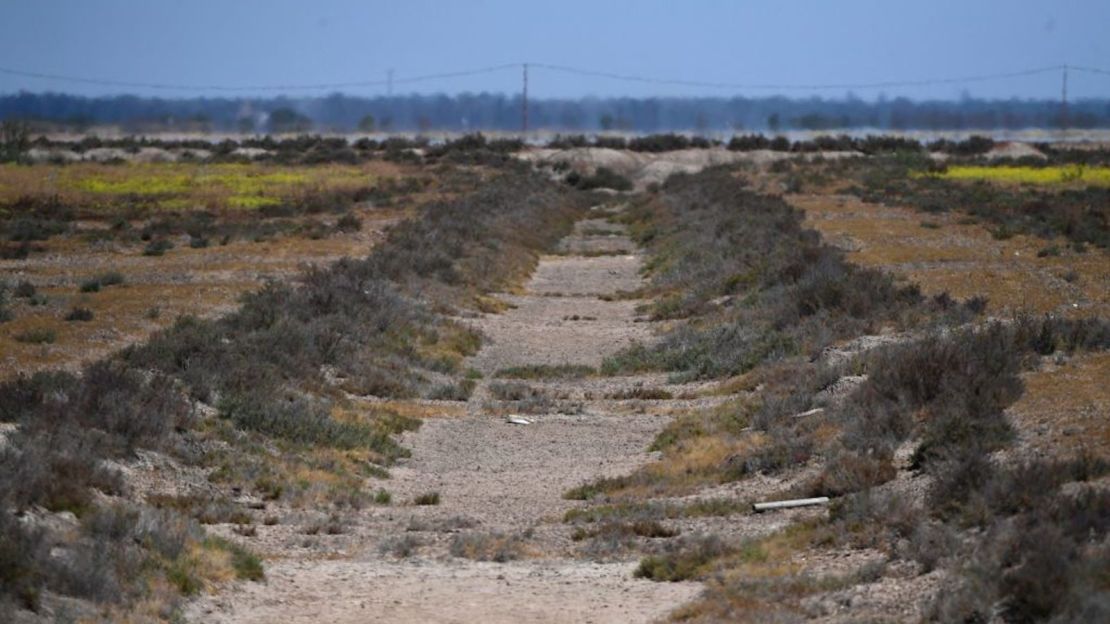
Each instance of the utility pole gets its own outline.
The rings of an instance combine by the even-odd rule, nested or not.
[[[1068,67],[1065,63],[1063,67],[1062,80],[1061,103],[1061,128],[1064,134],[1066,135],[1069,123],[1068,114],[1067,89],[1068,75]]]
[[[393,93],[393,82],[394,70],[391,68],[387,70],[387,96],[392,97]]]
[[[528,119],[528,63],[523,63],[523,78],[522,101],[522,134],[526,135],[528,131],[529,120]]]

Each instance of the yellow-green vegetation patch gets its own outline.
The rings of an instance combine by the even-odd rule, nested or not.
[[[1069,165],[1040,167],[1022,166],[950,166],[942,173],[930,174],[944,179],[961,180],[980,180],[1026,184],[1047,185],[1077,183],[1102,186],[1110,186],[1110,167],[1100,166]]]
[[[96,194],[105,194],[155,196],[181,193],[186,192],[194,186],[194,178],[189,176],[175,173],[151,172],[138,172],[133,176],[120,179],[110,179],[98,177],[83,178],[76,181],[75,186],[81,190]]]
[[[228,198],[228,206],[233,208],[256,209],[265,206],[276,205],[281,203],[280,199],[274,197],[270,197],[259,195],[234,195]]]
[[[265,163],[228,163],[206,164],[184,163],[133,163],[117,165],[84,163],[72,165],[36,165],[25,167],[0,166],[0,201],[13,201],[22,197],[58,197],[70,203],[91,207],[113,207],[122,197],[172,210],[193,208],[208,209],[253,209],[295,200],[313,194],[353,190],[371,186],[378,181],[366,166],[336,164],[288,166]]]

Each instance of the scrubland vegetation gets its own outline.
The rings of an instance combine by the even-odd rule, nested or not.
[[[634,237],[653,254],[647,268],[652,278],[651,294],[657,297],[648,310],[655,319],[692,319],[667,335],[660,344],[629,351],[605,363],[608,372],[663,369],[683,379],[738,375],[767,360],[802,354],[816,354],[834,341],[880,330],[884,325],[904,329],[927,322],[932,308],[958,316],[969,316],[961,306],[949,301],[926,302],[913,286],[897,286],[889,275],[848,264],[839,250],[822,243],[817,233],[801,227],[802,215],[780,199],[743,190],[743,182],[724,169],[693,176],[672,176],[659,195],[650,196],[630,207],[627,216]]]
[[[1110,348],[1110,323],[1103,319],[1017,318],[981,323],[986,300],[955,301],[944,295],[928,298],[879,271],[856,267],[801,225],[801,214],[776,198],[745,191],[735,171],[719,170],[672,178],[657,192],[635,201],[623,217],[649,253],[650,294],[656,298],[644,311],[671,324],[659,343],[630,349],[605,362],[604,372],[666,370],[678,379],[724,378],[722,390],[734,395],[717,407],[682,413],[658,435],[652,448],[664,457],[629,475],[583,484],[566,495],[594,503],[566,515],[585,539],[664,519],[747,513],[751,501],[677,503],[651,501],[762,475],[795,474],[779,497],[832,496],[835,502],[827,519],[809,519],[763,538],[743,539],[690,535],[657,546],[625,542],[625,547],[647,553],[636,575],[661,581],[700,579],[708,586],[701,599],[675,612],[675,619],[707,621],[813,614],[811,597],[880,581],[888,569],[909,561],[919,575],[945,569],[946,581],[932,596],[926,617],[939,621],[1056,621],[1097,620],[1106,616],[1104,576],[1110,499],[1104,488],[1084,485],[1110,472],[1103,448],[1056,458],[1004,459],[998,452],[1011,448],[1016,433],[1005,412],[1023,393],[1022,375],[1049,361]],[[846,576],[815,576],[792,562],[795,552],[875,548],[883,560]],[[927,485],[923,495],[907,482],[919,479]],[[611,541],[593,539],[591,553]],[[872,345],[850,339],[873,334]]]
[[[205,536],[203,522],[252,523],[253,515],[222,496],[136,496],[120,468],[153,451],[204,470],[217,492],[242,492],[284,504],[351,508],[384,498],[362,490],[362,478],[377,475],[405,451],[391,436],[420,425],[418,420],[379,408],[354,408],[359,396],[412,397],[429,394],[447,380],[465,381],[460,358],[475,351],[482,338],[444,315],[478,306],[485,291],[507,288],[529,273],[539,251],[555,245],[586,204],[533,173],[504,171],[470,194],[424,206],[417,218],[397,224],[368,257],[307,270],[294,284],[274,283],[244,297],[240,311],[212,320],[184,317],[144,342],[85,368],[80,375],[52,371],[19,377],[0,385],[0,420],[14,425],[0,449],[0,574],[5,614],[19,608],[38,609],[43,593],[81,598],[107,609],[154,608],[153,617],[172,617],[176,595],[190,595],[226,578],[261,579],[259,561],[235,544]],[[87,282],[89,293],[121,282],[119,275],[101,275]],[[298,476],[312,471],[325,475],[319,483]]]
[[[407,451],[397,437],[421,426],[418,400],[467,402],[481,383],[487,416],[509,408],[522,414],[583,413],[566,386],[663,371],[672,383],[698,382],[698,391],[616,385],[594,399],[678,404],[652,444],[659,458],[627,474],[588,481],[563,493],[578,504],[563,515],[574,553],[598,562],[640,558],[636,576],[657,581],[701,580],[704,595],[672,614],[675,619],[709,621],[814,616],[816,599],[865,585],[928,577],[926,618],[938,621],[1098,621],[1106,618],[1110,460],[1099,440],[1049,458],[1027,452],[1009,411],[1024,395],[1027,375],[1110,349],[1110,322],[1101,317],[998,314],[986,297],[929,293],[881,268],[860,266],[804,225],[805,215],[783,198],[756,189],[840,191],[922,210],[921,228],[940,229],[936,215],[950,210],[990,228],[996,239],[1022,234],[1045,237],[1044,257],[1105,253],[1108,232],[1104,153],[1073,154],[1042,145],[1047,161],[990,167],[978,159],[995,146],[988,138],[926,144],[896,137],[824,137],[799,142],[738,135],[726,144],[673,134],[631,138],[559,136],[551,148],[600,147],[648,152],[715,147],[796,152],[762,171],[742,166],[678,175],[637,195],[631,180],[601,166],[591,173],[530,171],[511,156],[523,143],[474,135],[439,145],[420,140],[258,139],[217,144],[85,141],[74,150],[208,149],[206,162],[0,165],[0,230],[5,258],[41,259],[83,245],[115,244],[144,263],[238,241],[280,237],[318,239],[361,231],[364,205],[405,204],[405,215],[366,253],[250,289],[232,314],[182,317],[129,347],[70,372],[55,370],[15,376],[0,386],[0,615],[70,605],[78,618],[174,620],[180,601],[230,579],[263,580],[263,561],[243,547],[258,525],[285,521],[274,509],[319,511],[298,529],[299,539],[343,535],[345,513],[375,504],[443,512],[458,498],[440,486],[391,493],[377,483]],[[625,191],[611,215],[646,252],[645,288],[601,297],[646,300],[635,314],[659,323],[659,340],[622,350],[598,367],[538,364],[477,371],[463,363],[484,341],[462,318],[511,306],[489,293],[513,291],[599,197],[593,190]],[[19,323],[49,306],[58,324],[22,324],[10,334],[23,348],[43,350],[109,315],[99,303],[142,283],[126,270],[96,268],[63,283],[0,280],[0,323]],[[832,496],[831,508],[752,538],[686,528],[695,520],[744,523],[754,499],[713,490],[767,479],[779,484],[759,497]],[[498,562],[538,557],[531,531],[485,531],[467,517],[414,518],[409,529],[454,532],[444,544],[451,557]],[[203,475],[203,485],[166,491],[132,476],[164,463]],[[432,549],[430,540],[407,534],[380,542],[379,553],[402,560]],[[810,570],[804,557],[867,553],[868,563],[827,574]],[[803,154],[856,151],[865,157],[808,161]],[[214,524],[232,525],[233,542],[204,531]],[[239,148],[268,151],[249,163]],[[679,404],[710,396],[711,408]]]
[[[958,211],[991,224],[993,234],[1000,239],[1020,233],[1046,237],[1063,235],[1081,252],[1086,244],[1104,248],[1110,245],[1110,208],[1110,191],[1097,179],[1105,173],[1104,168],[1076,165],[1062,168],[1051,165],[1026,168],[940,165],[914,158],[889,158],[865,165],[858,163],[851,165],[860,184],[848,188],[866,200],[913,206],[927,213]]]

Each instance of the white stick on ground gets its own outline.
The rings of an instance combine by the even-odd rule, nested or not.
[[[758,503],[753,504],[753,509],[757,512],[770,510],[791,508],[808,506],[825,504],[829,502],[829,497],[815,497],[817,498],[796,499]]]

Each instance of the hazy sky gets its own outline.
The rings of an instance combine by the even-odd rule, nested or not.
[[[397,78],[527,61],[683,80],[755,84],[837,84],[942,78],[1010,72],[1065,63],[1110,69],[1110,0],[834,0],[822,1],[758,0],[456,0],[0,0],[0,68],[131,82],[227,86],[309,84],[383,80],[391,67]],[[767,95],[775,90],[719,89],[626,82],[532,68],[530,90],[535,97],[599,95]],[[1060,72],[1046,74],[961,85],[853,90],[860,97],[889,96],[956,98],[965,90],[975,97],[1059,97]],[[395,86],[395,92],[518,92],[521,72],[514,67],[486,74]],[[222,94],[211,91],[173,91],[99,86],[0,74],[0,91],[63,91],[94,95],[127,92],[168,96]],[[1110,75],[1072,73],[1068,86],[1073,97],[1110,97]],[[363,96],[385,93],[384,85],[342,89]],[[788,94],[841,97],[845,89]]]

